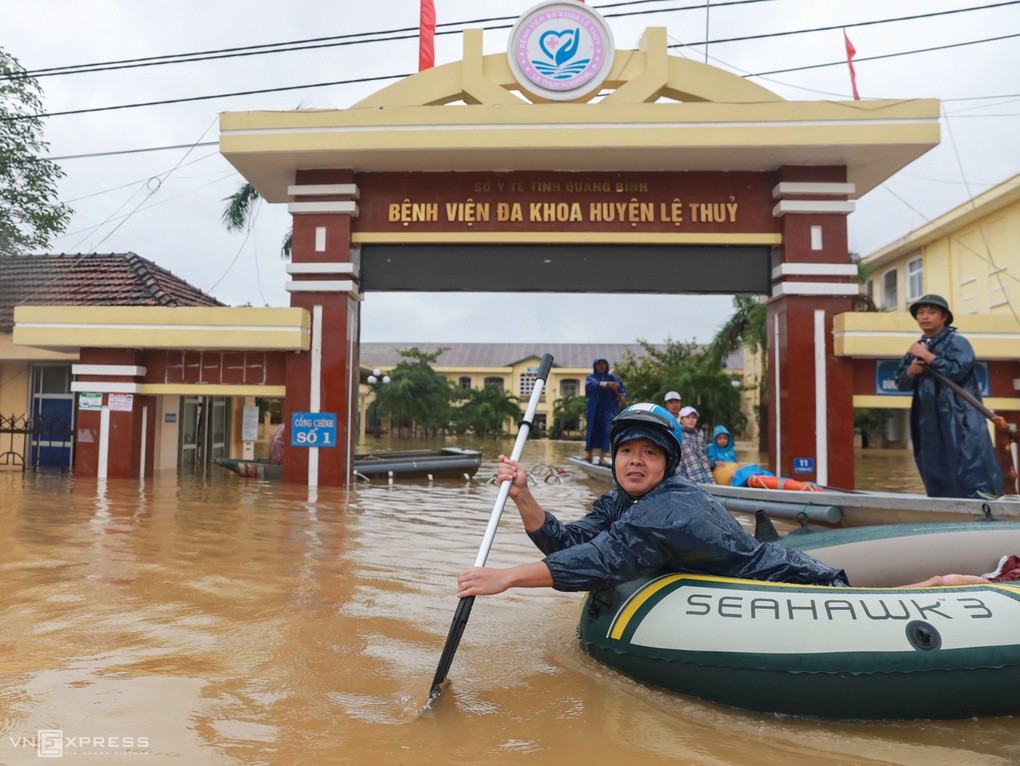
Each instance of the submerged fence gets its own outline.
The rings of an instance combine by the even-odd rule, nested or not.
[[[62,471],[69,469],[73,432],[71,424],[65,418],[48,418],[41,415],[33,416],[13,414],[9,417],[0,415],[0,466],[21,466],[23,470],[30,466],[34,469],[44,466],[60,467]],[[21,441],[21,450],[17,449],[16,441]]]

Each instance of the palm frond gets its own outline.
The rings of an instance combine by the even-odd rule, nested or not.
[[[222,200],[227,203],[220,220],[229,231],[242,231],[249,225],[256,204],[261,198],[257,190],[249,183],[245,183],[233,194]]]

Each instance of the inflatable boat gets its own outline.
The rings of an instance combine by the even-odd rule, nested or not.
[[[844,566],[854,587],[806,586],[674,573],[647,578],[586,596],[578,629],[581,646],[592,658],[640,681],[678,693],[758,712],[838,719],[940,719],[1020,714],[1020,583],[997,583],[949,587],[899,589],[890,585],[921,581],[936,573],[961,572],[952,563],[968,564],[970,574],[992,573],[1003,555],[1020,552],[1020,526],[1014,523],[972,522],[837,530],[789,537],[782,542],[807,551],[826,562]],[[957,551],[957,559],[946,562],[939,551]]]
[[[774,488],[705,484],[699,485],[729,511],[735,513],[752,513],[763,509],[773,518],[802,519],[813,523],[847,527],[924,522],[966,521],[990,516],[997,519],[1020,521],[1020,496],[1010,495],[994,500],[959,498],[938,498],[912,493],[837,490],[830,488],[819,490],[787,489],[778,485]],[[579,456],[571,456],[568,464],[595,480],[608,483],[613,482],[611,468],[607,465],[590,463]]]

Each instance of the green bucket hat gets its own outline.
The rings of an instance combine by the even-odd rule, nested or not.
[[[933,306],[943,309],[947,314],[946,324],[951,326],[954,318],[946,300],[942,296],[935,294],[926,294],[914,302],[909,309],[912,316],[916,319],[917,313],[920,306],[925,305]]]

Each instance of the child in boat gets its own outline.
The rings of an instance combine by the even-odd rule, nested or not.
[[[512,587],[550,587],[564,591],[602,590],[663,570],[768,581],[837,586],[848,584],[844,571],[830,568],[800,551],[756,540],[712,497],[682,476],[673,475],[680,460],[681,439],[675,419],[661,406],[644,403],[630,406],[614,419],[611,430],[612,466],[616,486],[596,500],[589,515],[565,525],[543,509],[529,490],[527,469],[502,454],[499,458],[497,481],[511,481],[509,496],[517,507],[529,537],[545,555],[544,560],[507,568],[473,567],[459,574],[458,597],[498,594]],[[934,585],[987,582],[981,578],[951,575],[918,585]]]
[[[731,434],[724,425],[717,425],[714,430],[711,443],[708,445],[706,453],[711,469],[715,469],[720,462],[729,462],[736,463],[737,459],[733,445]]]
[[[711,442],[707,447],[706,453],[716,484],[730,485],[738,467],[738,463],[734,448],[731,434],[724,425],[716,425]]]

